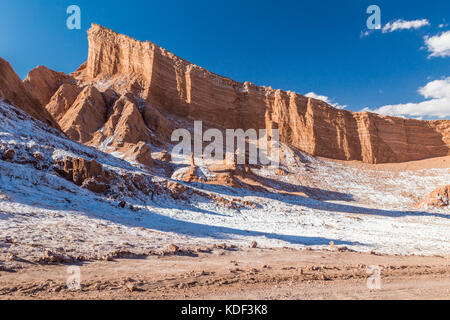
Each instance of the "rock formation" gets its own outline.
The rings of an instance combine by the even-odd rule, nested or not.
[[[418,208],[437,207],[448,207],[450,204],[450,185],[449,185],[442,187],[438,188],[432,192],[429,196],[417,205]]]
[[[259,87],[250,83],[239,83],[227,78],[217,75],[184,60],[150,42],[141,42],[94,24],[88,32],[89,46],[89,60],[73,76],[85,84],[95,82],[105,84],[122,94],[127,92],[139,97],[145,101],[146,109],[165,114],[172,114],[191,120],[202,120],[209,126],[221,128],[279,128],[281,141],[314,155],[343,160],[359,160],[370,163],[400,162],[450,155],[450,120],[424,121],[383,116],[370,113],[358,113],[336,109],[323,102],[291,92],[286,92],[266,87]]]
[[[23,83],[27,91],[33,94],[35,98],[39,101],[42,106],[45,106],[50,100],[53,95],[63,83],[71,83],[74,81],[70,77],[63,73],[54,71],[44,66],[40,66],[30,71]]]
[[[6,100],[10,103],[26,112],[33,117],[55,128],[59,128],[59,127],[48,112],[44,109],[40,102],[29,93],[19,77],[14,71],[9,63],[0,57],[0,97]]]
[[[141,164],[151,167],[153,163],[151,152],[151,148],[145,143],[141,141],[136,145],[131,148],[130,149],[125,155],[126,159],[129,159],[134,160]]]
[[[424,121],[383,116],[371,113],[357,112],[336,109],[322,101],[305,97],[299,94],[257,86],[248,82],[240,83],[212,73],[177,56],[150,42],[141,42],[94,24],[88,32],[89,48],[88,61],[70,75],[56,72],[44,67],[39,67],[31,71],[23,84],[7,63],[0,59],[0,97],[4,97],[36,118],[60,128],[69,138],[108,152],[118,152],[125,157],[130,157],[147,166],[151,164],[149,145],[161,146],[168,142],[174,128],[193,126],[193,121],[202,120],[205,127],[224,129],[279,129],[281,142],[307,152],[311,155],[343,160],[356,160],[372,163],[402,162],[450,155],[450,120]]]
[[[86,86],[77,97],[73,104],[64,115],[59,122],[62,129],[70,139],[83,143],[87,143],[92,140],[94,133],[102,127],[106,120],[106,115],[107,109],[105,101],[101,93],[94,86]]]
[[[66,113],[74,103],[81,91],[79,87],[75,85],[65,83],[61,86],[51,98],[48,103],[45,107],[47,110],[53,117],[59,123]]]

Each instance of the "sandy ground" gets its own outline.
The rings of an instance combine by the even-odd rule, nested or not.
[[[68,265],[30,265],[14,273],[0,271],[0,299],[185,299],[189,300],[220,299],[357,299],[450,299],[450,257],[397,256],[377,255],[364,253],[283,249],[216,249],[208,253],[201,252],[188,254],[149,256],[148,258],[86,263],[80,266],[81,291],[71,291],[67,289]],[[378,266],[380,270],[380,290],[370,290],[367,285],[369,275],[366,269],[370,266]]]

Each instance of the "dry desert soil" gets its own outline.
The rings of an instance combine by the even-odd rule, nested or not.
[[[0,272],[0,299],[147,299],[184,299],[188,300],[223,299],[263,300],[268,299],[443,299],[450,299],[450,256],[393,256],[354,252],[298,250],[288,248],[276,249],[249,249],[245,248],[225,249],[215,248],[208,252],[203,252],[199,249],[195,250],[181,251],[174,255],[163,254],[135,259],[122,259],[111,261],[102,261],[80,264],[81,286],[80,291],[71,291],[67,289],[68,265],[35,265],[27,266],[14,272]],[[370,266],[379,266],[381,271],[381,288],[377,290],[369,290],[367,284],[369,275],[366,270]]]

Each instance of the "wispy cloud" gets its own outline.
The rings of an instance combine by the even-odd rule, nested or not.
[[[429,26],[430,22],[426,19],[424,19],[408,21],[402,19],[398,19],[398,20],[391,22],[388,23],[383,27],[382,32],[385,33],[389,33],[400,30],[417,29],[421,28],[425,26]]]
[[[426,36],[425,39],[425,43],[427,47],[429,52],[431,52],[430,56],[428,57],[450,57],[450,31],[447,31],[432,37]]]
[[[322,95],[319,95],[313,92],[310,92],[304,95],[307,97],[314,98],[314,99],[321,100],[327,103],[337,109],[343,109],[347,108],[347,105],[340,105],[340,104],[333,101],[326,96]]]
[[[418,92],[428,100],[418,103],[411,103],[392,105],[387,105],[374,110],[367,108],[363,109],[363,111],[378,113],[384,115],[405,117],[420,118],[450,118],[450,77],[447,78],[430,82],[425,86],[419,89]]]

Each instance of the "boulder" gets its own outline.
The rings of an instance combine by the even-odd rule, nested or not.
[[[7,161],[10,162],[14,160],[15,156],[15,150],[13,149],[8,149],[3,153],[2,158],[3,161]]]
[[[40,103],[43,106],[47,105],[52,97],[59,88],[63,83],[73,83],[73,79],[69,76],[64,73],[55,71],[48,68],[44,66],[39,66],[29,72],[23,83],[28,92],[30,92]]]
[[[59,122],[74,103],[78,96],[81,90],[78,86],[71,84],[65,83],[57,90],[48,103],[45,107],[47,111],[51,114],[54,119]]]
[[[126,158],[133,160],[148,167],[152,166],[153,162],[152,157],[151,147],[144,142],[141,141],[136,145],[130,148],[128,152],[126,154]]]
[[[450,185],[440,187],[434,190],[429,196],[419,203],[417,205],[418,208],[438,207],[441,208],[448,207],[450,204]]]
[[[88,32],[89,54],[87,63],[77,75],[78,79],[86,84],[96,81],[107,82],[122,94],[130,93],[139,98],[141,102],[143,117],[148,128],[156,135],[167,138],[180,124],[172,119],[177,117],[189,122],[201,120],[210,127],[222,129],[278,129],[281,142],[316,156],[342,160],[355,160],[371,163],[384,163],[403,162],[450,155],[450,120],[426,121],[385,116],[364,112],[353,112],[334,108],[325,102],[289,91],[275,90],[270,87],[257,86],[249,82],[241,83],[213,73],[203,68],[184,60],[151,42],[142,42],[120,34],[94,23]]]

